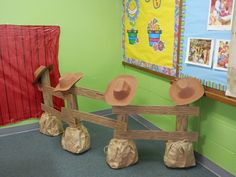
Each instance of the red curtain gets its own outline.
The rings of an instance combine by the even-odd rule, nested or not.
[[[45,65],[53,64],[54,66],[52,72],[50,73],[51,83],[53,87],[57,84],[60,76],[58,68],[58,52],[60,28],[57,26],[32,26],[10,25],[0,25],[0,125],[4,125],[33,117],[40,117],[42,110],[41,112],[42,93],[38,91],[37,86],[31,84],[34,77],[34,71],[41,65]],[[63,100],[57,98],[53,98],[55,108],[59,109],[64,105]]]

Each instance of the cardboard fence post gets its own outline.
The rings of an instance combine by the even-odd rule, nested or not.
[[[107,154],[106,161],[111,168],[115,168],[115,169],[127,167],[134,164],[138,161],[138,154],[136,146],[133,140],[125,138],[121,138],[120,134],[126,134],[128,130],[128,115],[125,113],[118,113],[117,117],[117,121],[123,122],[123,126],[118,126],[114,131],[114,138],[110,140],[109,144],[107,148]],[[116,78],[110,82],[104,95],[107,103],[113,106],[119,106],[123,107],[129,104],[133,97],[134,96],[137,84],[137,80],[133,77],[128,75],[121,75]]]
[[[187,131],[188,123],[188,116],[183,114],[179,114],[181,115],[176,115],[176,131]],[[177,106],[180,107],[181,109],[181,106]],[[187,104],[186,106],[188,106]]]
[[[54,106],[53,104],[52,95],[49,93],[45,91],[42,91],[43,97],[43,101],[45,105],[52,107]],[[51,86],[49,74],[49,71],[48,70],[42,75],[41,80],[41,87]]]
[[[117,116],[117,120],[118,120],[124,123],[124,124],[114,129],[114,138],[118,138],[117,137],[120,133],[124,133],[127,132],[128,128],[128,115],[126,114],[118,114]]]
[[[44,105],[51,107],[55,106],[53,104],[52,95],[48,92],[42,89],[42,88],[51,86],[50,82],[50,78],[49,73],[53,66],[51,65],[50,65],[46,67],[45,66],[41,66],[38,68],[36,70],[34,74],[35,78],[33,82],[34,84],[38,84],[39,89],[42,91]],[[41,117],[39,123],[39,129],[41,133],[51,136],[56,136],[62,133],[63,131],[62,121],[55,116],[46,111],[41,115]]]
[[[196,165],[193,148],[193,143],[185,139],[184,140],[172,141],[171,140],[167,141],[165,149],[164,161],[165,165],[171,168],[182,168],[191,167]],[[187,131],[188,123],[188,116],[183,114],[177,114],[176,117],[176,131],[179,132],[185,132]],[[181,106],[177,106],[180,107],[181,109]]]
[[[61,142],[63,149],[64,149],[70,152],[78,154],[88,150],[90,147],[90,137],[86,127],[79,120],[74,117],[71,110],[78,110],[78,106],[77,99],[76,95],[71,93],[71,90],[75,88],[75,84],[82,78],[83,74],[81,73],[73,73],[69,74],[66,74],[62,77],[59,80],[59,84],[55,87],[54,91],[56,92],[60,91],[65,98],[67,103],[68,110],[63,112],[62,116],[65,121],[70,125],[66,128],[64,133],[63,134]]]
[[[67,94],[63,93],[63,94],[65,97],[66,103],[68,108],[78,110],[79,108],[78,109],[78,104],[76,95],[72,94],[68,93],[70,94]],[[67,114],[68,117],[65,117],[65,119],[69,119],[70,124],[68,124],[69,126],[74,128],[81,125],[80,124],[81,122],[77,119],[76,119],[71,115],[73,114]],[[76,86],[72,86],[73,89]]]
[[[185,139],[183,140],[173,141],[169,141],[166,143],[166,147],[165,151],[164,160],[165,165],[172,168],[183,168],[195,166],[196,164],[193,149],[193,143]],[[184,78],[176,81],[171,85],[170,90],[170,95],[172,99],[176,104],[177,106],[181,108],[197,100],[202,97],[204,93],[204,89],[200,82],[196,79],[192,78]],[[183,114],[177,114],[176,117],[176,131],[179,132],[186,132],[187,130],[188,123],[187,116],[189,115]]]
[[[120,134],[126,134],[126,133],[128,130],[128,115],[126,114],[118,114],[117,116],[117,120],[124,123],[119,126],[117,126],[114,130],[114,138],[110,140],[109,144],[107,148],[107,152],[106,161],[110,167],[115,169],[127,167],[134,164],[138,161],[138,153],[137,148],[135,143],[132,139],[120,138],[119,137]]]

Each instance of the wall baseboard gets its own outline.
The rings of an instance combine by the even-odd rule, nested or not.
[[[235,177],[234,175],[225,170],[224,169],[213,162],[199,153],[195,151],[195,155],[197,163],[198,163],[213,173],[220,177]]]
[[[31,123],[33,124],[22,125],[13,127],[5,128],[1,128],[0,131],[0,137],[8,136],[11,135],[23,133],[33,131],[35,131],[39,129],[39,127],[38,123]]]
[[[210,160],[199,153],[195,151],[195,155],[197,163],[198,163],[213,173],[220,177],[235,177],[235,176],[225,170]],[[0,137],[2,137],[17,134],[33,131],[35,131],[39,129],[38,123],[34,123],[32,124],[24,125],[13,127],[8,128],[4,128],[0,129]],[[130,117],[131,117],[139,123],[148,129],[153,130],[161,130],[161,129],[145,119],[142,116],[138,115],[130,115]],[[106,109],[104,110],[103,110],[92,112],[91,113],[102,116],[107,116],[112,114],[112,110],[110,109]]]

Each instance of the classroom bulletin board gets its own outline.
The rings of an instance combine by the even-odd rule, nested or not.
[[[217,90],[226,91],[227,81],[227,70],[228,64],[230,43],[231,37],[231,26],[230,21],[226,23],[219,23],[223,20],[219,20],[219,22],[213,22],[212,18],[213,18],[217,4],[217,0],[196,0],[198,1],[190,0],[183,0],[183,16],[182,21],[183,29],[182,34],[183,42],[181,47],[183,51],[180,56],[179,66],[179,77],[194,77],[201,80],[202,84],[208,87],[213,88]],[[234,4],[232,0],[225,0],[224,2],[229,4],[231,8],[228,16],[232,17],[233,7]],[[218,19],[222,18],[227,16],[223,16],[218,15]],[[221,11],[223,11],[223,7],[221,7]]]
[[[177,54],[178,41],[179,9],[179,0],[123,0],[123,43],[124,57],[123,55],[124,62],[128,63],[155,71],[164,74],[172,76],[176,76]]]

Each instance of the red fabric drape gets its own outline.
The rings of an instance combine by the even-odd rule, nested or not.
[[[52,72],[50,73],[51,83],[53,87],[57,84],[60,76],[58,68],[58,52],[60,28],[57,26],[32,26],[10,25],[0,25],[0,125],[4,125],[33,117],[39,117],[42,113],[41,109],[42,95],[38,90],[36,85],[32,85],[32,81],[34,77],[34,71],[41,65],[53,64],[54,66]],[[63,101],[57,98],[53,98],[55,108],[59,109],[64,105]]]

